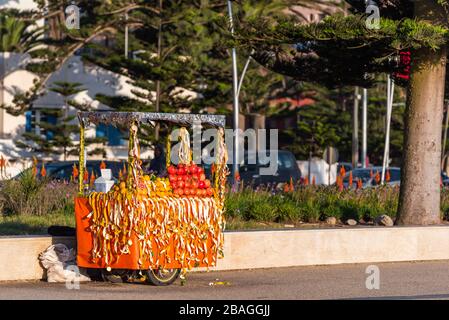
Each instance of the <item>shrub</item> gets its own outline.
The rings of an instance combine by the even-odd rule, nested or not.
[[[269,189],[259,189],[254,191],[248,188],[235,192],[229,192],[226,200],[227,216],[231,218],[238,218],[248,221],[252,220],[266,222],[297,222],[301,221],[314,223],[329,217],[335,217],[341,220],[354,219],[358,220],[362,218],[366,221],[372,220],[378,216],[384,214],[394,217],[396,213],[399,192],[398,188],[384,187],[359,190],[346,190],[340,191],[334,187],[312,186],[299,186],[294,192],[286,193]],[[442,208],[449,217],[449,191],[443,191],[443,197]]]
[[[36,215],[38,216],[56,212],[61,213],[73,213],[73,200],[76,193],[76,187],[74,184],[62,183],[51,181],[35,179],[30,170],[25,172],[16,180],[10,180],[5,182],[0,192],[0,199],[3,215]]]

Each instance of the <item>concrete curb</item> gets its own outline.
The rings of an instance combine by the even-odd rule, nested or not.
[[[73,247],[75,243],[75,239],[70,237],[33,236],[32,236],[15,236],[11,237],[0,237],[0,281],[9,280],[36,280],[45,278],[45,273],[38,259],[39,254],[53,244],[62,243],[70,247]]]
[[[432,226],[428,227],[388,227],[314,229],[308,230],[289,230],[230,232],[225,233],[225,258],[219,261],[217,267],[210,270],[231,270],[298,266],[325,265],[352,263],[365,263],[411,261],[442,260],[449,260],[449,226]],[[38,255],[49,246],[56,243],[64,243],[72,247],[75,242],[75,238],[53,238],[49,236],[35,236],[31,237],[0,237],[0,280],[34,280],[43,278],[44,272],[38,261]]]

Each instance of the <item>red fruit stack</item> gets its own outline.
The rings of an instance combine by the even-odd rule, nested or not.
[[[177,166],[171,166],[167,169],[169,176],[169,180],[171,185],[173,189],[174,194],[178,196],[205,197],[211,197],[215,194],[212,188],[210,180],[206,179],[203,168],[193,163],[189,165],[180,164]]]

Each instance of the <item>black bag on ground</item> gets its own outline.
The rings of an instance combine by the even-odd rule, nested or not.
[[[48,229],[48,234],[52,236],[76,236],[76,229],[71,227],[61,226],[50,226]]]

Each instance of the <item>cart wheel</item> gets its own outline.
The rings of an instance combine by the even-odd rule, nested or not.
[[[180,274],[181,269],[149,269],[151,270],[147,270],[147,275],[148,281],[151,285],[160,286],[167,286],[171,284],[176,281]]]
[[[101,274],[103,281],[107,282],[116,283],[123,283],[126,278],[128,274],[128,270],[124,269],[114,269],[110,271],[105,270],[107,269],[101,269]]]

